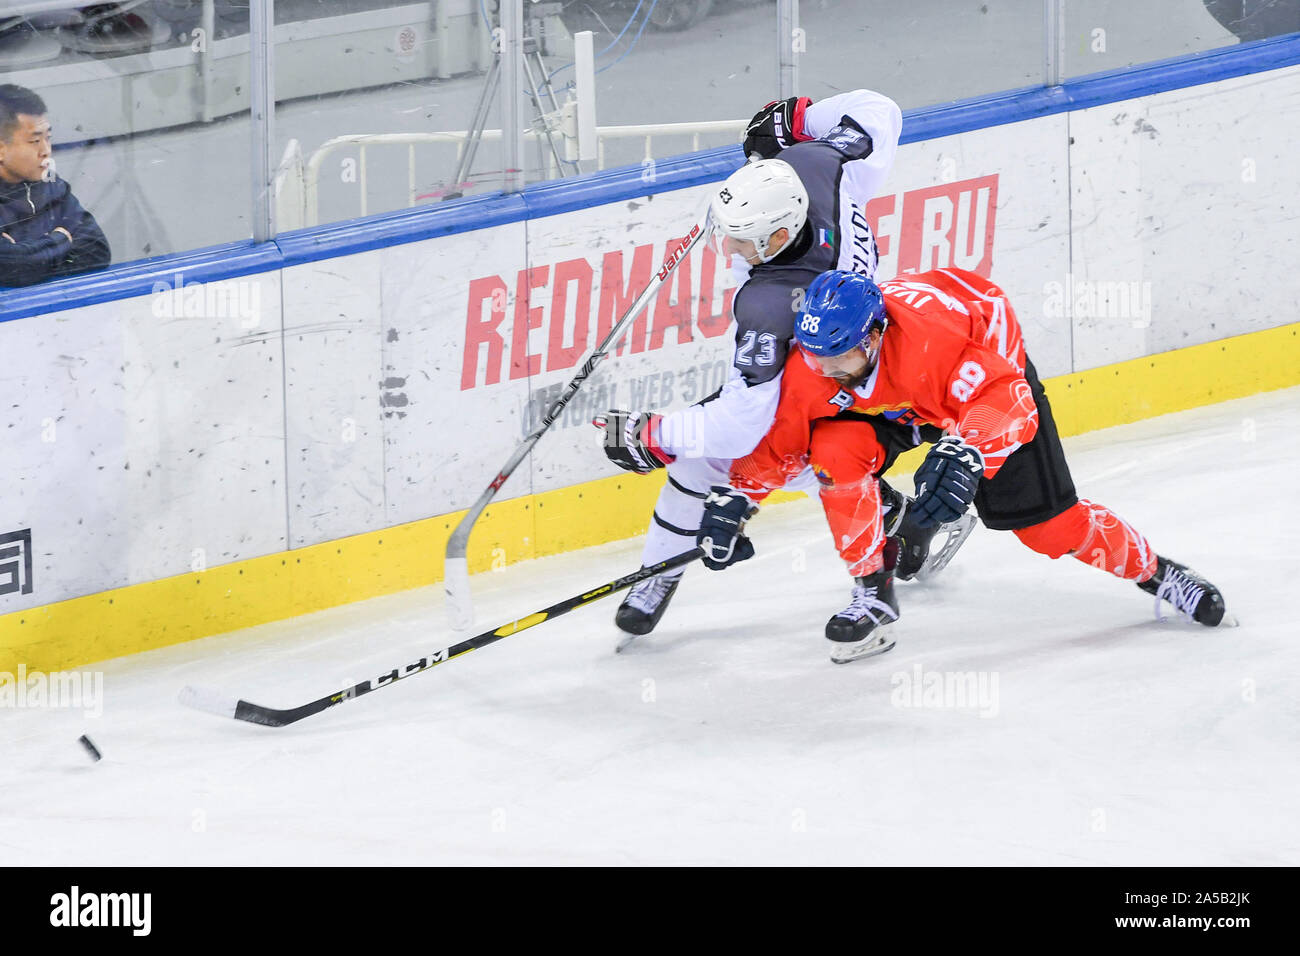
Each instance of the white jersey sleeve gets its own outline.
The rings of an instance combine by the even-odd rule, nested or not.
[[[804,113],[804,134],[819,139],[828,135],[847,117],[872,139],[872,150],[868,157],[845,164],[845,175],[854,177],[854,189],[863,202],[875,196],[892,168],[897,152],[902,124],[902,113],[897,104],[886,95],[863,89],[840,94],[812,103]]]
[[[753,451],[769,430],[774,420],[780,396],[781,374],[754,386],[747,384],[739,369],[733,364],[730,378],[716,398],[665,415],[660,424],[659,439],[662,448],[676,457],[731,459],[741,458]]]

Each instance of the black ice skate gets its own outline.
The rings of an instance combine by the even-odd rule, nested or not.
[[[885,528],[886,536],[897,548],[897,563],[894,574],[897,579],[907,581],[916,578],[923,582],[929,581],[946,567],[972,531],[977,520],[973,514],[966,514],[952,522],[931,528],[922,528],[916,524],[909,507],[912,500],[880,480],[881,497],[887,516]]]
[[[899,619],[899,610],[893,587],[893,571],[883,570],[872,575],[856,578],[851,604],[828,620],[825,630],[825,636],[835,644],[830,659],[836,663],[844,663],[885,652],[895,647],[895,642],[881,632]]]
[[[1183,617],[1210,627],[1218,626],[1224,621],[1225,605],[1221,593],[1210,583],[1188,567],[1158,555],[1157,572],[1147,581],[1138,583],[1138,587],[1156,597],[1156,619],[1163,619],[1160,600],[1168,601]],[[1228,623],[1236,623],[1230,618]]]
[[[927,556],[915,573],[920,582],[928,582],[946,567],[976,526],[978,520],[975,514],[967,513],[955,520],[941,525],[936,529],[929,546]]]
[[[678,569],[676,572],[654,576],[633,587],[616,612],[615,623],[619,629],[634,637],[650,633],[661,619],[677,588],[684,572]],[[621,650],[632,638],[627,638],[619,644],[617,650]]]

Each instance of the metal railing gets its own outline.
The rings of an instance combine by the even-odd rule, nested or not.
[[[701,147],[701,135],[713,133],[734,135],[746,130],[747,120],[704,121],[675,124],[651,124],[605,127],[597,127],[597,169],[604,169],[606,162],[606,141],[644,137],[644,160],[651,160],[655,158],[652,146],[653,137],[657,135],[691,135],[691,151],[699,151]],[[734,141],[740,143],[738,136]]]
[[[467,131],[344,135],[327,140],[304,161],[298,141],[290,141],[280,163],[275,180],[278,223],[280,230],[319,225],[321,170],[327,158],[340,150],[356,148],[358,153],[356,170],[360,216],[368,216],[368,150],[377,147],[406,146],[406,172],[407,206],[416,206],[421,198],[416,178],[416,147],[441,144],[454,146],[457,165],[468,142]],[[690,137],[690,151],[701,150],[701,137],[712,134],[728,134],[736,141],[746,125],[745,119],[680,123],[597,127],[597,170],[606,168],[608,142],[640,139],[644,141],[643,160],[654,160],[655,137]],[[566,121],[560,128],[568,157],[578,156],[576,134]],[[542,150],[548,179],[560,174],[558,165],[548,150]],[[501,130],[483,130],[482,141],[500,141]],[[546,132],[529,129],[524,136],[534,144]],[[470,184],[452,184],[451,189],[459,189]]]

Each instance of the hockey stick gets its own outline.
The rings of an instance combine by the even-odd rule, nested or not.
[[[550,406],[540,423],[515,450],[503,467],[454,529],[446,546],[444,572],[448,623],[454,632],[462,633],[472,627],[474,617],[467,562],[468,539],[475,523],[497,492],[542,436],[558,418],[571,399],[624,332],[629,324],[644,308],[697,242],[709,231],[709,214],[707,209],[692,226],[690,232],[670,253],[656,275],[584,363],[565,389]]]
[[[184,705],[223,716],[272,727],[281,727],[376,690],[389,686],[402,679],[421,672],[605,597],[656,575],[693,562],[703,554],[698,547],[649,567],[646,567],[462,642],[436,651],[400,668],[298,707],[283,710],[261,706],[242,699],[235,700],[204,689],[187,686],[180,691],[179,700]]]

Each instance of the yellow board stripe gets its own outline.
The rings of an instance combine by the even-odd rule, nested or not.
[[[308,613],[441,581],[445,544],[463,511],[298,549],[108,591],[0,616],[0,672],[60,670]],[[1049,396],[1062,436],[1300,384],[1300,322],[1046,380]],[[664,479],[663,472],[647,477],[620,475],[492,505],[476,525],[469,554],[471,571],[479,572],[535,557],[563,552],[642,534]],[[896,472],[915,468],[917,456],[912,452],[895,467]],[[773,501],[796,497],[776,494]]]
[[[445,544],[464,511],[368,533],[59,602],[0,617],[0,672],[15,672],[20,662],[30,670],[59,670],[278,620],[442,581]],[[617,476],[551,492],[501,502],[488,507],[475,526],[469,556],[470,570],[477,573],[518,561],[642,534],[665,475]]]
[[[1049,379],[1045,382],[1058,426],[1063,436],[1076,434],[1300,384],[1300,322],[1256,332]]]

